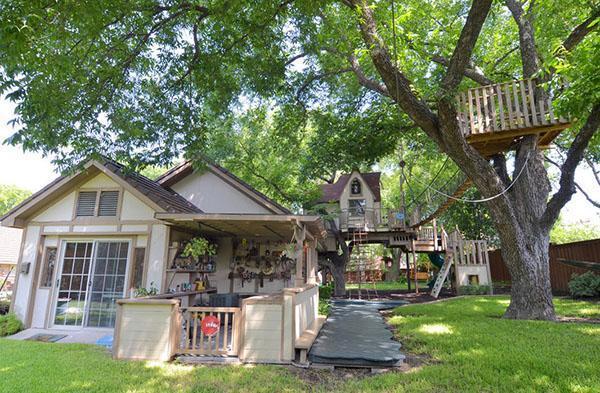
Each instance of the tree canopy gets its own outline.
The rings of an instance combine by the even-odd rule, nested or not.
[[[288,190],[302,189],[303,179],[331,179],[335,171],[373,163],[397,150],[399,135],[415,135],[408,142],[416,158],[423,158],[418,143],[432,144],[469,178],[484,199],[503,247],[503,256],[513,276],[513,296],[506,316],[554,319],[547,266],[549,233],[561,210],[575,191],[574,170],[583,159],[598,162],[600,111],[600,39],[597,30],[600,6],[596,0],[569,2],[561,0],[441,0],[424,1],[315,0],[243,1],[217,0],[101,0],[93,2],[22,0],[5,0],[0,6],[0,92],[17,104],[15,123],[20,128],[7,142],[53,155],[58,166],[64,169],[102,152],[134,166],[149,164],[163,166],[182,154],[189,158],[201,152],[252,174],[259,182],[281,184]],[[551,189],[542,152],[535,135],[525,135],[508,150],[487,158],[470,146],[459,126],[454,97],[458,91],[474,86],[537,77],[536,95],[553,95],[557,113],[571,119],[572,125],[558,140],[564,154],[556,191]],[[252,131],[260,123],[273,125],[261,135]],[[271,178],[265,179],[263,168],[277,164]],[[286,200],[302,199],[287,192]],[[280,159],[292,155],[297,161]]]
[[[0,217],[6,213],[15,206],[24,200],[32,194],[29,190],[21,189],[17,187],[8,185],[0,185]]]

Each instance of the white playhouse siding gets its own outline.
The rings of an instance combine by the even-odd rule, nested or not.
[[[104,240],[117,239],[130,241],[131,248],[138,247],[146,248],[146,280],[143,285],[149,287],[151,281],[161,290],[165,268],[164,264],[167,250],[169,227],[154,218],[155,211],[108,176],[100,173],[75,189],[69,191],[29,219],[25,227],[20,266],[30,262],[29,273],[18,273],[17,289],[14,295],[14,310],[20,319],[33,327],[51,327],[55,293],[57,289],[55,283],[58,278],[62,246],[66,240]],[[102,189],[120,190],[120,206],[115,217],[74,217],[76,200],[79,190],[99,190]],[[52,282],[53,286],[49,288],[40,286],[42,266],[36,266],[42,263],[42,253],[45,247],[57,247],[59,251],[57,263]],[[131,272],[131,259],[127,268]]]
[[[172,186],[172,189],[194,204],[204,212],[209,213],[235,213],[258,214],[270,214],[271,212],[257,202],[251,199],[241,191],[226,182],[216,175],[208,171],[203,173],[196,172],[186,177]]]

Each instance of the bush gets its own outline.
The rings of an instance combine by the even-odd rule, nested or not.
[[[488,285],[468,285],[464,286],[460,286],[458,289],[458,294],[461,295],[482,295],[489,294],[490,292],[490,286]]]
[[[571,279],[568,284],[571,296],[576,298],[587,297],[595,297],[600,296],[600,276],[589,271],[580,275],[573,274]]]
[[[1,302],[0,300],[0,315],[3,315],[8,314],[10,306],[10,301],[6,301],[2,300]]]
[[[323,285],[319,287],[319,297],[321,300],[325,300],[330,299],[333,293],[333,284],[329,284],[327,285]]]
[[[14,314],[0,315],[0,337],[11,335],[16,333],[22,330],[23,326],[20,320],[18,320]]]

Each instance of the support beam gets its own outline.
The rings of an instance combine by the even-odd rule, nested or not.
[[[407,251],[406,256],[406,271],[407,287],[409,292],[411,291],[411,287],[410,268],[409,254]]]
[[[414,271],[415,292],[415,293],[419,294],[418,277],[417,261],[416,254],[416,248],[415,239],[411,240],[411,247],[413,263]]]

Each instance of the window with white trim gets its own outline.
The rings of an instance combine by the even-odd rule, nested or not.
[[[91,217],[95,216],[108,217],[115,217],[117,214],[119,199],[119,191],[111,190],[105,191],[79,191],[76,209],[76,217]]]

